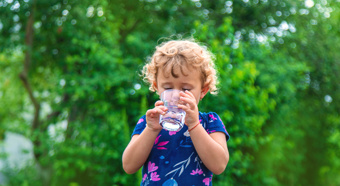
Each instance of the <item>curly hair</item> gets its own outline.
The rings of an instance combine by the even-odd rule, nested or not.
[[[153,82],[157,82],[157,74],[160,69],[171,74],[171,75],[177,79],[178,75],[174,73],[174,69],[179,68],[182,74],[186,76],[183,71],[183,67],[192,67],[195,69],[200,70],[201,74],[201,78],[202,86],[208,85],[211,94],[217,94],[217,88],[216,86],[217,82],[217,78],[215,66],[214,61],[215,58],[213,54],[207,50],[205,46],[201,46],[192,39],[188,40],[173,40],[161,43],[159,46],[156,46],[156,50],[148,63],[143,67],[142,74],[144,81],[150,84],[149,90],[156,91],[156,87],[154,86]]]

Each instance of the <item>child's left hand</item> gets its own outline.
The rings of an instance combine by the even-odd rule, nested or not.
[[[186,90],[185,92],[180,91],[180,100],[184,103],[177,106],[180,108],[184,110],[186,112],[185,123],[188,127],[189,129],[196,125],[199,121],[199,116],[198,107],[196,103],[196,100],[194,96],[191,92]]]

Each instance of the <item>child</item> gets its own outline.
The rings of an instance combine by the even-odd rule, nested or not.
[[[157,101],[154,108],[147,111],[145,115],[140,118],[133,132],[131,141],[126,148],[123,154],[123,167],[126,172],[130,174],[135,173],[143,166],[142,173],[142,180],[141,185],[212,185],[212,178],[213,174],[221,174],[225,169],[229,160],[229,155],[227,147],[227,142],[229,135],[218,115],[214,112],[202,113],[198,111],[198,103],[209,91],[216,94],[216,73],[214,66],[212,54],[203,47],[191,40],[176,40],[166,42],[157,47],[155,52],[150,62],[144,66],[143,71],[144,79],[150,83],[150,90],[155,91],[160,95],[164,90],[171,89],[177,89],[182,90],[180,100],[184,103],[177,106],[186,112],[185,125],[179,132],[173,132],[164,130],[159,123],[159,116],[164,114],[167,110],[162,101]]]

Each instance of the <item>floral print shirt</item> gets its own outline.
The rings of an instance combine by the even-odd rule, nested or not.
[[[140,185],[146,186],[147,185],[160,185],[164,186],[177,185],[193,185],[198,186],[203,185],[212,185],[212,172],[208,169],[205,166],[199,157],[195,149],[189,134],[186,124],[179,132],[175,132],[167,131],[162,129],[155,141],[153,148],[149,156],[142,169],[142,181]],[[215,112],[203,113],[199,113],[200,124],[204,127],[208,134],[216,132],[222,132],[226,134],[227,141],[229,139],[229,135],[225,128],[225,127],[219,116]],[[146,126],[146,118],[144,114],[139,120],[133,132],[132,136],[136,134],[141,134]]]

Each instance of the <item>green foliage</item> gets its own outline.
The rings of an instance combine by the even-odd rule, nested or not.
[[[1,171],[2,174],[9,180],[6,180],[7,182],[4,186],[18,185],[19,186],[27,186],[31,185],[42,186],[41,180],[39,179],[39,175],[37,169],[37,167],[33,165],[35,164],[29,163],[24,169],[20,168],[15,168],[7,166],[5,166],[4,170]]]
[[[122,169],[121,156],[137,120],[159,97],[150,91],[139,75],[141,68],[153,52],[155,46],[168,38],[193,37],[207,46],[216,57],[216,64],[220,80],[218,96],[207,95],[199,105],[201,111],[215,111],[221,116],[231,137],[229,142],[230,160],[227,169],[222,175],[214,176],[215,185],[338,185],[340,168],[340,126],[339,109],[340,103],[339,64],[340,36],[338,26],[340,4],[336,1],[315,1],[313,6],[307,8],[304,1],[193,1],[189,0],[175,1],[90,0],[78,1],[8,1],[0,0],[0,103],[0,140],[2,140],[6,131],[16,132],[30,138],[34,144],[35,164],[19,170],[7,168],[3,171],[9,179],[8,185],[138,185],[141,179],[141,172],[128,176]],[[35,98],[41,107],[37,128],[31,127],[35,111],[31,99],[19,76],[23,70],[27,52],[31,52],[31,62],[28,73],[28,80]],[[33,49],[28,48],[25,37],[29,37],[27,30],[30,15],[34,15]]]

